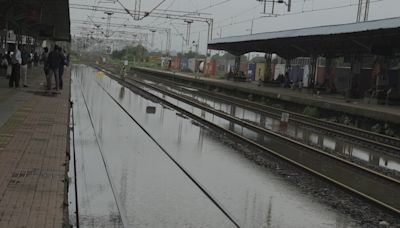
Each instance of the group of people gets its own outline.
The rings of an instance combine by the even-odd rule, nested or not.
[[[41,60],[43,61],[44,67],[44,71],[46,78],[46,86],[48,90],[52,89],[52,78],[54,75],[55,82],[55,86],[53,89],[57,91],[63,89],[63,82],[64,66],[66,66],[69,64],[69,60],[67,55],[66,55],[64,50],[60,47],[56,45],[55,45],[53,50],[49,52],[49,50],[46,46],[44,49]]]
[[[14,52],[12,53],[6,53],[1,55],[0,58],[0,64],[1,68],[5,70],[6,72],[9,67],[11,68],[11,73],[9,83],[9,87],[19,87],[20,79],[21,75],[23,80],[23,85],[24,87],[28,87],[28,80],[27,76],[28,64],[35,60],[34,59],[33,54],[28,52],[26,46],[22,46],[21,51],[17,48],[19,47],[17,45],[16,48]]]
[[[44,71],[46,78],[46,88],[49,90],[53,89],[57,91],[63,88],[63,82],[64,66],[68,65],[68,57],[63,49],[59,46],[55,45],[53,50],[50,53],[48,48],[46,46],[43,50],[43,53],[39,56],[38,52],[32,53],[28,52],[26,45],[20,46],[16,45],[15,49],[12,53],[8,53],[0,56],[0,67],[7,70],[7,68],[11,66],[11,74],[9,80],[9,87],[12,88],[13,87],[18,88],[20,85],[20,79],[22,76],[23,82],[23,87],[28,87],[28,64],[34,64],[34,66],[38,66],[39,62],[42,62],[44,67]],[[52,76],[55,80],[55,85],[52,89]],[[19,49],[21,46],[21,50]]]

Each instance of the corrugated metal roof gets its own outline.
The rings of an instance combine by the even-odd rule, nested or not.
[[[313,36],[341,34],[363,32],[374,30],[385,29],[391,29],[400,28],[400,17],[391,18],[358,23],[343,24],[314,27],[272,32],[258,33],[258,34],[229,37],[211,40],[209,44],[212,46],[213,44],[232,43],[251,41],[276,39],[283,38],[289,38],[302,37]]]
[[[27,35],[45,39],[49,39],[69,41],[71,37],[70,32],[70,24],[69,1],[70,0],[0,0],[0,29],[4,28],[7,20],[9,25],[8,29],[13,30],[20,30],[22,35]],[[34,16],[39,15],[37,21],[30,18],[32,12]]]

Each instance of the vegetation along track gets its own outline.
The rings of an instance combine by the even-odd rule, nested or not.
[[[323,131],[335,136],[346,138],[366,144],[370,147],[386,151],[400,155],[400,139],[388,136],[342,124],[319,119],[293,112],[269,106],[243,99],[209,91],[204,89],[196,88],[198,91],[189,90],[192,93],[196,93],[202,96],[211,98],[215,100],[218,100],[227,104],[233,104],[240,107],[280,119],[282,113],[289,113],[290,117],[290,121],[294,123]],[[169,85],[180,86],[181,89],[186,90],[184,84],[177,83],[167,79],[163,79],[157,76],[139,71],[137,73]]]
[[[332,155],[273,132],[234,117],[206,106],[185,98],[176,94],[142,82],[138,80],[128,79],[121,81],[119,76],[110,73],[109,75],[122,83],[126,86],[140,91],[158,100],[180,112],[194,119],[205,123],[215,129],[222,132],[228,136],[237,139],[254,147],[260,149],[300,167],[320,177],[346,189],[351,192],[357,195],[365,198],[400,215],[400,181],[389,177],[369,169]],[[193,108],[201,110],[205,112],[268,137],[271,145],[276,144],[273,150],[267,145],[260,143],[253,139],[248,138],[233,131],[208,120],[204,117],[195,114]],[[184,103],[193,107],[192,109],[185,109],[178,106],[167,100],[165,96]],[[156,95],[161,93],[163,96]]]

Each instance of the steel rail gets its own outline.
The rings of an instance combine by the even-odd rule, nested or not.
[[[383,207],[399,215],[400,215],[400,181],[343,159],[322,151],[303,144],[286,137],[251,124],[206,106],[182,97],[168,91],[165,91],[156,87],[137,80],[125,79],[132,82],[123,81],[115,74],[109,73],[108,75],[112,78],[131,88],[133,87],[168,105],[178,111],[218,129],[255,147],[263,150],[277,157],[281,158],[345,189]],[[150,88],[170,97],[179,100],[195,107],[244,127],[264,134],[282,142],[286,149],[279,151],[272,150],[261,144],[215,124],[162,98],[157,96],[135,84],[139,84],[145,87]]]
[[[322,120],[297,113],[273,107],[242,99],[218,93],[219,94],[199,88],[196,88],[202,96],[206,96],[215,99],[228,103],[234,104],[248,109],[269,115],[273,115],[280,118],[281,113],[290,113],[290,121],[296,122],[305,126],[308,126],[328,132],[332,133],[339,136],[343,136],[350,138],[389,150],[399,152],[400,150],[400,139],[372,132],[346,125]],[[161,79],[155,75],[151,75],[147,72],[146,74],[160,81],[166,81],[170,84],[177,84],[181,86],[185,86],[184,84],[173,82],[170,80]],[[140,73],[144,73],[140,71]]]
[[[111,190],[119,215],[119,217],[121,221],[122,228],[125,228],[128,223],[128,219],[123,215],[126,215],[122,213],[123,208],[119,198],[117,194],[117,191],[112,178],[109,165],[108,165],[106,157],[104,153],[103,149],[100,144],[100,141],[96,133],[96,129],[94,124],[92,115],[84,93],[82,85],[80,81],[79,85],[82,98],[84,106],[85,106],[93,132],[94,138],[95,136],[95,141],[101,157],[102,162],[104,166],[105,171]]]
[[[234,216],[230,214],[230,212],[226,209],[223,206],[205,187],[201,185],[199,181],[190,174],[172,155],[153,137],[151,133],[144,128],[141,123],[137,121],[127,109],[115,98],[98,82],[97,81],[98,86],[110,97],[113,102],[121,108],[121,110],[127,114],[133,122],[135,122],[139,127],[163,152],[193,183],[197,186],[200,190],[228,219],[232,222],[235,227],[239,228],[241,227]]]

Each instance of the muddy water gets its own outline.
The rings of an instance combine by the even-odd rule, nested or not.
[[[343,139],[325,135],[316,130],[292,123],[288,124],[288,128],[282,129],[280,126],[280,120],[266,115],[262,113],[219,101],[212,98],[201,96],[197,94],[174,88],[158,83],[158,85],[163,86],[171,91],[185,96],[194,98],[200,102],[218,110],[229,114],[238,118],[254,122],[267,129],[287,135],[301,142],[327,150],[342,154],[348,157],[358,159],[371,164],[372,165],[400,172],[400,159],[377,150],[362,146],[353,142]],[[156,84],[153,82],[148,80],[144,80],[145,83],[152,84]]]
[[[99,83],[128,110],[131,115],[221,203],[237,220],[242,227],[354,227],[352,221],[344,215],[319,203],[314,199],[303,194],[284,180],[265,169],[256,165],[209,135],[207,131],[193,124],[191,120],[179,116],[176,112],[138,96],[107,77],[96,77],[96,71],[82,66],[73,68],[74,74],[73,95],[77,115],[82,117],[82,121],[78,122],[76,128],[81,130],[78,153],[79,167],[78,185],[81,193],[79,197],[80,208],[87,221],[110,223],[116,221],[128,227],[233,227],[223,215],[174,165],[149,138],[108,96],[97,83]],[[94,126],[90,127],[90,121],[87,110],[82,105],[85,97]],[[153,106],[157,109],[155,114],[146,114],[147,106]],[[102,163],[100,148],[103,153],[106,165]],[[85,227],[96,227],[89,223],[85,223]],[[96,138],[101,148],[96,147]],[[107,179],[107,170],[111,178]],[[110,186],[114,186],[115,194]],[[85,181],[79,182],[79,177]],[[228,122],[222,123],[229,126]],[[80,93],[81,88],[84,96]]]

